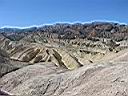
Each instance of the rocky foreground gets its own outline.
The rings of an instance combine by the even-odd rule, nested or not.
[[[11,93],[9,94],[14,94],[17,96],[127,96],[128,94],[128,78],[128,63],[126,62],[117,62],[113,63],[107,62],[103,64],[88,64],[76,70],[70,71],[62,68],[58,68],[58,67],[51,63],[39,63],[21,68],[15,71],[9,73],[1,77],[0,82],[0,88],[5,91]]]
[[[39,32],[35,33],[30,33],[25,36],[25,32],[22,32],[24,37],[19,40],[13,40],[8,37],[10,37],[9,33],[3,34],[2,32],[0,35],[0,96],[58,96],[128,96],[128,43],[127,39],[116,41],[111,38],[104,38],[94,37],[90,39],[83,39],[79,38],[71,39],[62,39],[56,38],[55,33],[52,38],[46,36],[45,38],[43,37],[47,34]],[[107,25],[99,25],[98,27],[100,31],[100,27],[104,28],[109,27],[110,31],[118,25],[113,25],[112,28]],[[119,28],[126,27],[127,26],[120,26]],[[42,35],[43,39],[40,39]],[[17,35],[20,36],[21,34]],[[96,29],[96,24],[95,27]],[[14,32],[13,35],[14,37]]]

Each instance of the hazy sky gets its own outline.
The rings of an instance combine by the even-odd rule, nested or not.
[[[10,26],[21,26],[19,27],[26,26],[37,25],[49,23],[62,22],[73,22],[77,21],[82,22],[86,22],[96,20],[103,20],[116,21],[124,23],[128,23],[128,0],[0,0],[0,27],[9,25]]]

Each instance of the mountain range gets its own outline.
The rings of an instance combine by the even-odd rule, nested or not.
[[[90,23],[83,24],[79,23],[72,24],[62,23],[64,24],[59,23],[51,25],[47,25],[40,27],[33,27],[25,29],[11,28],[4,28],[0,29],[0,96],[45,96],[127,96],[128,94],[128,49],[128,25],[124,25],[116,23],[108,22],[94,22]]]

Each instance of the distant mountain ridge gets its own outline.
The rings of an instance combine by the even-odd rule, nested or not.
[[[45,25],[41,27],[33,27],[24,29],[12,28],[4,28],[0,29],[0,33],[4,34],[7,38],[11,38],[13,40],[19,40],[23,38],[27,35],[31,34],[36,33],[42,34],[47,33],[47,37],[50,38],[54,38],[53,34],[56,34],[56,36],[59,39],[67,39],[84,38],[82,39],[87,38],[97,37],[100,38],[111,38],[118,41],[118,40],[127,39],[128,39],[128,25],[126,25],[110,22],[94,22],[90,23],[84,23],[86,24],[78,23],[73,24],[63,23],[58,23],[51,25]]]
[[[101,25],[108,24],[117,25],[121,26],[119,25],[127,26],[128,26],[128,25],[122,24],[111,22],[94,22],[90,23],[83,23],[85,24],[81,23],[76,23],[72,24],[68,23],[59,23],[48,25],[44,25],[43,27],[43,25],[40,27],[32,27],[24,28],[20,29],[22,28],[19,28],[15,27],[17,28],[13,27],[15,28],[7,27],[0,28],[0,33],[5,32],[30,32],[28,31],[32,32],[30,31],[36,31],[41,28],[51,27],[52,25],[52,27],[57,26],[66,26],[79,25],[77,26],[81,25],[85,26],[83,25]]]
[[[18,32],[31,31],[31,30],[34,31],[32,30],[37,29],[37,27],[32,27],[23,29],[17,28],[11,28],[5,27],[7,28],[2,28],[0,29],[0,33],[5,32]]]

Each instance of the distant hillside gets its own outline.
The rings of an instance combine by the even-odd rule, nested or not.
[[[86,39],[84,38],[92,39],[92,37],[105,38],[110,38],[114,40],[119,41],[126,39],[128,39],[128,25],[122,25],[117,23],[105,22],[93,22],[91,23],[87,23],[83,24],[79,23],[71,24],[64,23],[64,24],[59,23],[52,25],[48,25],[40,27],[35,27],[24,29],[10,28],[6,28],[0,29],[0,33],[1,33],[8,38],[12,40],[19,40],[30,34],[33,34],[34,32],[34,36],[36,33],[43,34],[47,34],[47,37],[50,38],[66,39],[70,39],[81,38]]]

